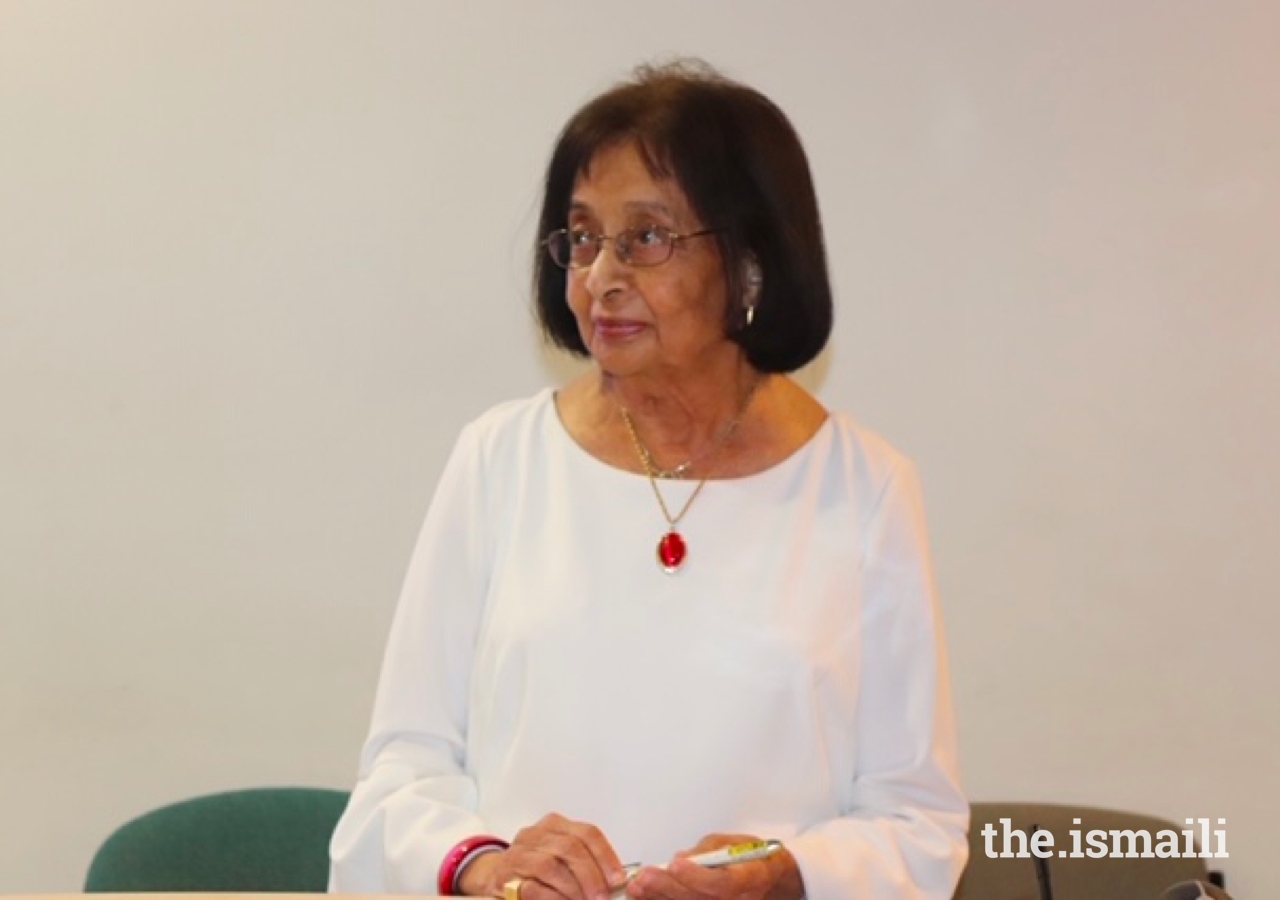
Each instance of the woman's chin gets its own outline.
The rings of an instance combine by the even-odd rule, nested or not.
[[[590,351],[593,358],[601,368],[617,374],[636,369],[642,369],[651,355],[648,348],[640,335],[625,337],[602,337],[596,334],[590,345]]]
[[[603,374],[613,378],[626,378],[644,372],[644,366],[631,363],[615,354],[602,356],[593,356],[594,363]]]

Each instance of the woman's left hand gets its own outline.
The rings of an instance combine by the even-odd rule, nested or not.
[[[695,847],[677,854],[665,869],[645,867],[627,885],[627,894],[635,900],[800,900],[803,896],[803,883],[795,859],[786,848],[767,857],[714,868],[704,867],[688,861],[687,856],[761,839],[753,835],[737,834],[712,834],[703,838]]]

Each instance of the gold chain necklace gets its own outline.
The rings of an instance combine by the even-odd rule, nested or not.
[[[663,469],[658,467],[650,450],[638,437],[633,427],[628,414],[624,411],[631,436],[645,468],[659,479],[681,479],[695,464],[709,459],[716,454],[736,428],[738,422],[736,418],[730,422],[707,450],[671,468]]]
[[[669,475],[655,467],[651,453],[641,441],[627,407],[619,407],[625,425],[664,518],[668,525],[668,529],[659,540],[656,550],[657,559],[664,572],[671,575],[677,572],[687,557],[687,544],[678,530],[678,525],[706,484],[709,476],[703,476],[676,515],[672,515],[662,495],[657,482],[660,477],[679,477],[698,460],[708,459],[720,450],[738,426],[752,398],[762,379],[758,379],[752,386],[743,401],[738,413],[728,424],[709,450],[689,460],[672,470],[665,470],[676,474]]]

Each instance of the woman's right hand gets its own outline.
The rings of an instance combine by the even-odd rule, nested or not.
[[[464,869],[458,883],[459,890],[465,895],[502,897],[504,885],[514,879],[522,879],[518,900],[608,900],[611,890],[624,882],[623,867],[611,845],[597,826],[568,819],[554,812],[517,833],[509,848],[503,851],[480,855]]]

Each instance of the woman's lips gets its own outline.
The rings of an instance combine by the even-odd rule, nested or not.
[[[595,319],[593,325],[596,335],[601,338],[609,340],[623,339],[635,336],[646,328],[645,323],[633,320],[611,319]]]

